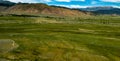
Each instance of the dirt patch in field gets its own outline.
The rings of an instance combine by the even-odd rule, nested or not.
[[[0,39],[0,51],[1,53],[5,53],[11,51],[19,46],[20,45],[16,44],[14,40],[8,39]]]

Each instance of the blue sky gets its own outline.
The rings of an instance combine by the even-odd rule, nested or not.
[[[49,5],[53,5],[62,6],[73,8],[81,8],[95,6],[109,6],[120,7],[120,0],[10,0],[8,1],[17,2],[23,2],[36,3],[45,3]]]

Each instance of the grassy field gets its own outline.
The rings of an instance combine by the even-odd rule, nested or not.
[[[0,55],[0,60],[12,61],[120,61],[120,16],[96,16],[80,17],[76,18],[62,17],[46,16],[38,17],[15,17],[9,16],[7,17],[0,17],[0,39],[10,39],[15,41],[19,46],[19,47],[13,50],[6,53]]]

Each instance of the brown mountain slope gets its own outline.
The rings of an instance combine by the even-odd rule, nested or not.
[[[56,7],[50,6],[43,4],[29,4],[25,3],[27,4],[23,3],[25,4],[17,4],[9,8],[8,8],[6,12],[8,12],[14,14],[38,14],[49,15],[53,15],[66,16],[75,16],[86,15],[85,12],[83,12],[76,10],[72,10],[65,8]]]
[[[9,7],[1,6],[0,7],[0,12],[2,12],[8,8]]]

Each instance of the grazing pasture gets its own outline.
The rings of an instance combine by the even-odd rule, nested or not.
[[[19,45],[19,46],[11,51],[8,52],[3,54],[0,54],[0,60],[9,61],[120,61],[120,16],[109,16],[105,15],[103,16],[91,16],[71,17],[65,17],[49,16],[29,17],[24,17],[8,16],[4,16],[0,17],[0,40],[3,39],[7,39],[14,40],[15,43]]]

